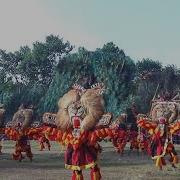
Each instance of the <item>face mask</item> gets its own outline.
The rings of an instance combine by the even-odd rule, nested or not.
[[[79,138],[80,136],[80,131],[81,133],[80,129],[81,125],[81,121],[80,117],[76,116],[74,116],[74,118],[73,116],[71,120],[73,125],[73,130],[72,134],[75,138]]]

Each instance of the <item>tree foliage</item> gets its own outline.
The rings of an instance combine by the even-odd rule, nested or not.
[[[75,82],[87,88],[97,82],[103,82],[107,89],[104,95],[106,111],[109,111],[116,115],[123,112],[129,111],[131,105],[135,103],[138,107],[140,112],[148,112],[151,104],[151,100],[155,94],[167,92],[171,93],[173,95],[177,92],[180,85],[180,71],[177,67],[170,65],[164,67],[159,61],[155,61],[151,59],[144,59],[141,61],[136,62],[124,53],[125,52],[112,42],[107,43],[101,48],[99,48],[94,51],[87,51],[84,47],[80,47],[77,52],[72,52],[73,46],[68,42],[63,42],[63,39],[56,36],[51,35],[46,37],[45,42],[35,42],[32,48],[28,47],[29,46],[20,47],[19,51],[13,52],[7,52],[4,50],[0,50],[0,102],[5,104],[9,117],[15,112],[20,104],[24,102],[33,104],[40,115],[45,112],[49,111],[53,112],[57,112],[57,101]]]

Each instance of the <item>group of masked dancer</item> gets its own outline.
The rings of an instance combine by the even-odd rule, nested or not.
[[[12,140],[16,142],[15,145],[15,150],[12,155],[12,159],[21,161],[25,158],[22,153],[25,153],[28,158],[32,161],[33,155],[31,150],[30,141],[31,140],[35,140],[39,143],[40,149],[39,147],[40,151],[41,151],[45,149],[45,145],[50,150],[51,144],[50,146],[50,142],[43,132],[39,131],[40,129],[41,128],[36,128],[36,124],[33,125],[34,113],[33,107],[34,106],[30,105],[21,104],[17,111],[13,116],[12,121],[7,122],[5,126],[4,125],[3,121],[5,113],[5,109],[3,104],[0,107],[1,126],[0,133],[1,140],[0,138],[0,153],[2,153],[2,142],[4,139],[8,140]]]
[[[126,146],[129,145],[129,154],[134,150],[138,151],[137,152],[137,153],[142,152],[146,152],[144,153],[150,154],[149,144],[149,140],[150,140],[149,136],[145,130],[138,128],[137,124],[135,123],[128,123],[127,120],[127,114],[125,114],[123,113],[115,119],[114,123],[111,126],[111,127],[114,131],[114,135],[112,139],[111,140],[115,148],[116,152],[122,156]]]
[[[34,123],[33,106],[29,106],[21,105],[18,110],[14,115],[11,122],[10,120],[4,128],[0,123],[0,134],[5,136],[10,140],[16,141],[15,148],[13,155],[13,159],[21,161],[24,158],[23,153],[25,152],[28,158],[32,161],[33,156],[30,144],[30,140],[36,140],[39,142],[41,152],[46,146],[50,150],[51,146],[49,141],[56,141],[66,147],[65,156],[65,168],[72,170],[72,180],[83,180],[83,175],[82,170],[89,168],[91,180],[100,180],[101,178],[100,168],[98,164],[98,157],[102,150],[100,143],[103,139],[107,139],[111,141],[118,153],[123,154],[126,144],[130,143],[130,150],[139,150],[146,151],[156,162],[156,164],[161,170],[163,165],[165,165],[165,155],[170,154],[170,161],[173,167],[177,167],[174,165],[179,161],[172,140],[172,135],[180,129],[180,122],[170,123],[163,117],[153,121],[142,115],[135,114],[136,120],[136,126],[128,125],[126,120],[128,115],[122,113],[118,118],[113,121],[113,115],[109,112],[105,112],[103,94],[105,90],[104,84],[98,83],[86,89],[76,84],[59,99],[58,104],[59,109],[57,113],[45,113],[42,118],[43,119],[42,123]],[[0,105],[0,117],[2,120],[5,111],[4,107]]]

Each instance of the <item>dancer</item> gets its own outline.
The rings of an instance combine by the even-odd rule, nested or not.
[[[147,130],[151,136],[151,153],[152,159],[156,161],[156,166],[161,170],[164,164],[165,166],[166,164],[164,156],[168,154],[170,155],[170,161],[172,165],[173,168],[177,167],[175,165],[177,162],[178,164],[178,157],[173,144],[171,140],[171,136],[180,129],[180,122],[178,122],[178,121],[172,124],[169,123],[164,117],[160,117],[157,122],[153,122],[148,120],[147,118],[141,117],[140,117],[137,122],[138,126]]]
[[[42,134],[39,138],[38,140],[40,145],[40,151],[43,151],[45,149],[46,145],[47,147],[50,152],[51,147],[49,139],[47,138],[45,134]]]
[[[6,128],[5,133],[9,138],[9,139],[14,140],[16,141],[15,148],[15,150],[12,156],[14,160],[18,160],[21,162],[24,157],[22,154],[22,153],[26,153],[26,156],[32,161],[33,154],[32,153],[30,143],[30,133],[29,128],[33,120],[33,109],[31,106],[27,106],[23,104],[22,104],[14,115],[11,124],[11,126]]]
[[[46,132],[49,138],[53,137],[62,144],[67,146],[65,154],[65,168],[73,171],[72,180],[83,180],[83,176],[82,171],[84,169],[90,168],[91,170],[90,176],[91,180],[100,180],[101,176],[100,169],[98,163],[98,155],[101,151],[101,148],[98,142],[107,137],[113,137],[112,130],[108,126],[112,117],[111,113],[104,113],[104,104],[102,94],[104,90],[104,84],[96,84],[89,89],[85,89],[76,84],[73,88],[64,95],[58,102],[59,108],[56,119],[56,124],[58,128],[47,128]]]
[[[127,114],[121,114],[114,122],[111,127],[114,131],[114,135],[112,139],[111,140],[113,144],[113,145],[115,148],[116,152],[122,155],[123,155],[124,149],[127,143],[127,127],[126,122],[125,122],[127,118]]]

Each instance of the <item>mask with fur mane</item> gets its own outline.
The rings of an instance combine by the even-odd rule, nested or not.
[[[25,108],[22,106],[20,106],[18,110],[13,116],[12,121],[13,127],[18,127],[22,129],[26,128],[30,126],[33,120],[33,109],[31,107],[27,108]]]
[[[63,97],[61,97],[58,103],[59,109],[58,114],[57,112],[56,124],[58,128],[64,131],[66,131],[69,129],[73,129],[78,124],[82,130],[90,130],[94,128],[101,118],[104,113],[104,103],[102,95],[103,90],[104,92],[104,88],[103,84],[97,84],[90,89],[86,89],[82,88],[79,86],[74,86],[72,90],[68,91]]]

